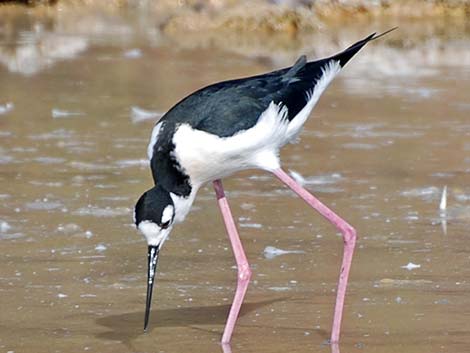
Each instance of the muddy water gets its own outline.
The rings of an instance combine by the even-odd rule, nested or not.
[[[132,207],[137,197],[152,184],[145,157],[147,142],[156,117],[186,94],[213,81],[272,70],[275,64],[211,48],[179,49],[170,43],[157,44],[140,36],[124,39],[114,26],[106,36],[55,34],[62,44],[51,57],[40,53],[51,47],[34,45],[36,30],[20,28],[18,35],[0,42],[3,63],[0,67],[0,197],[1,201],[0,222],[0,350],[4,352],[222,352],[219,341],[234,290],[236,275],[234,261],[210,185],[202,190],[186,222],[176,227],[162,252],[149,334],[142,334],[146,270],[146,244],[132,226]],[[470,70],[464,65],[438,63],[422,74],[386,74],[382,71],[353,69],[368,66],[367,51],[378,52],[371,46],[365,49],[329,88],[305,128],[299,144],[287,146],[281,153],[285,168],[295,171],[305,186],[357,228],[359,239],[345,308],[341,352],[467,352],[470,345],[469,300],[470,150],[469,96]],[[224,181],[254,274],[233,339],[232,352],[328,352],[331,348],[325,343],[329,335],[343,241],[334,229],[268,174],[248,170]],[[447,211],[439,212],[440,193],[447,184]],[[266,250],[268,246],[293,252],[275,257]],[[398,57],[407,53],[398,49],[390,53]]]

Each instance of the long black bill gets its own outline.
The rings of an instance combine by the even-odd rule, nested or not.
[[[144,326],[145,333],[147,330],[149,320],[150,312],[152,297],[153,287],[156,270],[158,261],[159,250],[159,246],[150,245],[148,248],[148,272],[147,293],[146,306]]]

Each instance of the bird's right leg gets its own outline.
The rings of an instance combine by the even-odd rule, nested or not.
[[[345,297],[350,269],[356,241],[356,230],[312,195],[285,172],[280,168],[273,171],[273,174],[277,177],[304,200],[309,205],[317,211],[339,230],[342,233],[344,246],[343,257],[337,289],[337,295],[331,337],[331,344],[339,342],[341,324]]]
[[[237,230],[227,199],[225,195],[221,180],[220,179],[213,182],[214,187],[217,198],[218,204],[222,214],[227,232],[231,243],[238,269],[238,276],[237,287],[235,295],[229,314],[225,327],[222,339],[222,343],[230,343],[231,338],[238,315],[251,277],[251,271],[239,236]]]

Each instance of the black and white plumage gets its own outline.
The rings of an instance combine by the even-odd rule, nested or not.
[[[293,66],[261,75],[217,83],[198,90],[180,101],[163,116],[153,129],[148,151],[155,186],[140,197],[135,209],[135,222],[146,238],[149,245],[149,287],[150,283],[151,262],[156,262],[156,258],[150,258],[150,247],[160,248],[169,234],[174,224],[182,222],[189,211],[199,188],[208,182],[220,179],[237,171],[254,168],[270,171],[280,168],[279,151],[282,146],[296,138],[324,90],[351,58],[368,42],[379,37],[374,33],[338,54],[322,60],[307,62],[305,55],[300,57]],[[151,295],[151,287],[147,299],[147,324]]]
[[[167,112],[153,129],[148,149],[148,155],[156,188],[171,195],[171,199],[176,206],[174,220],[178,222],[183,221],[190,208],[198,189],[205,183],[245,169],[256,168],[271,170],[279,166],[278,152],[281,147],[296,137],[307,119],[322,93],[341,69],[365,44],[375,38],[373,34],[354,44],[342,52],[326,59],[310,62],[303,56],[291,67],[256,76],[217,83],[201,89],[183,99]],[[155,205],[162,201],[160,215],[168,204],[168,197],[161,201],[157,198],[151,202]],[[135,214],[140,216],[142,208],[138,207]],[[145,220],[138,216],[137,225]]]

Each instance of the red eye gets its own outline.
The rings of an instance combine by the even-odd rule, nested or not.
[[[166,222],[161,224],[160,227],[163,229],[167,229],[169,227],[170,223],[170,221],[168,221]]]

